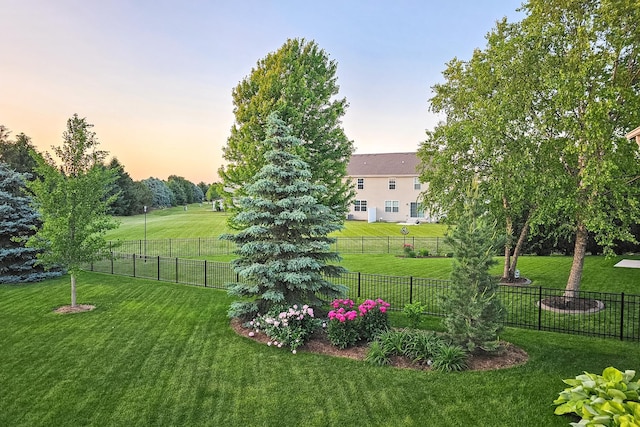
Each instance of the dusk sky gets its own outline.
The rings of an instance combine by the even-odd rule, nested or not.
[[[280,48],[289,37],[313,40],[338,64],[339,97],[346,97],[350,105],[342,121],[348,138],[353,139],[357,153],[398,152],[414,151],[439,119],[427,110],[432,86],[441,81],[445,63],[454,58],[469,59],[474,48],[484,48],[486,35],[504,15],[512,22],[522,19],[521,0],[375,1],[250,1],[0,0],[0,122],[15,135],[23,131],[41,151],[50,151],[51,145],[60,146],[67,119],[76,113],[93,125],[102,149],[117,157],[135,181],[153,176],[164,180],[173,173],[195,182],[216,182],[224,147],[234,120],[231,90],[248,75],[259,59]]]

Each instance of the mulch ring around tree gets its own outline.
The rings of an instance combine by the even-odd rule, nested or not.
[[[95,309],[95,305],[82,304],[78,304],[74,306],[68,305],[59,307],[54,310],[55,313],[62,314],[68,314],[84,312],[91,311]]]
[[[538,303],[543,309],[557,313],[568,314],[585,314],[596,313],[604,308],[604,303],[598,300],[583,298],[569,298],[562,296],[555,296],[543,299]]]
[[[496,354],[471,354],[467,360],[468,370],[476,371],[502,369],[526,364],[529,355],[522,349],[510,343],[503,342],[503,350]],[[315,333],[307,343],[297,350],[301,351],[337,357],[344,357],[364,362],[368,349],[368,344],[364,343],[342,350],[331,344],[323,329]],[[239,319],[231,319],[230,326],[237,334],[266,345],[270,341],[269,337],[262,333],[255,333],[253,337],[248,336],[252,329],[245,328]],[[427,365],[414,362],[405,357],[393,356],[391,360],[390,366],[419,370],[431,370]]]

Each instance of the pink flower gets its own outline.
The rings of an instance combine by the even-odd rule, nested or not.
[[[248,336],[250,337],[254,337],[255,333],[252,331],[253,332],[249,332]]]
[[[379,310],[383,313],[385,313],[387,309],[387,307],[386,306],[383,306],[379,307]]]

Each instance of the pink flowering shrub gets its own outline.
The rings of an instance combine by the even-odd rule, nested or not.
[[[389,329],[389,323],[387,311],[390,306],[390,304],[381,299],[372,300],[368,299],[363,302],[358,308],[360,315],[360,329],[362,338],[368,341],[372,341],[381,333]]]
[[[359,340],[364,339],[371,342],[379,333],[389,329],[389,325],[387,311],[390,305],[381,299],[373,300],[366,300],[354,310],[354,302],[349,299],[337,299],[332,302],[331,306],[333,309],[328,313],[329,321],[327,327],[327,334],[329,339],[332,344],[342,349],[356,344]]]
[[[339,348],[343,349],[353,345],[360,339],[358,320],[358,312],[353,310],[354,302],[349,299],[336,299],[331,304],[332,309],[328,314],[327,335],[330,342]]]
[[[315,318],[313,309],[307,305],[299,306],[294,304],[291,308],[277,309],[271,311],[265,315],[259,316],[248,323],[254,329],[255,333],[263,332],[273,340],[268,342],[268,345],[273,345],[279,347],[285,346],[290,347],[292,352],[295,354],[298,347],[302,346],[308,339],[313,332],[320,326],[321,320]]]

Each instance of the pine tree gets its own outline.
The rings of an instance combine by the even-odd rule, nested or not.
[[[443,322],[449,336],[456,342],[464,346],[472,352],[479,348],[486,351],[492,351],[498,349],[498,335],[501,330],[504,311],[501,302],[497,299],[498,281],[489,272],[490,267],[495,263],[494,256],[501,245],[495,231],[495,223],[490,220],[484,206],[478,201],[477,190],[467,192],[464,212],[457,225],[447,237],[447,241],[454,250],[454,261],[451,276],[451,292],[443,298],[442,307],[445,314]]]
[[[35,233],[40,224],[39,216],[30,204],[30,197],[27,196],[24,175],[8,167],[5,163],[0,162],[0,283],[14,283],[33,282],[43,280],[61,275],[61,271],[57,269],[47,270],[37,263],[37,249],[25,247],[25,240]]]
[[[346,290],[344,286],[331,283],[325,278],[338,277],[345,270],[341,267],[326,263],[340,260],[339,254],[330,251],[330,245],[336,240],[326,236],[342,227],[338,215],[319,202],[317,197],[326,191],[326,186],[312,183],[309,167],[294,151],[301,141],[290,135],[290,131],[282,120],[272,113],[267,120],[267,136],[264,143],[272,149],[265,154],[265,164],[244,189],[245,196],[237,200],[240,209],[232,220],[242,228],[237,234],[226,234],[220,237],[238,244],[238,258],[233,261],[233,267],[242,282],[229,284],[229,294],[244,298],[231,304],[229,317],[249,318],[277,306],[308,305],[317,307],[329,299],[343,296]]]

